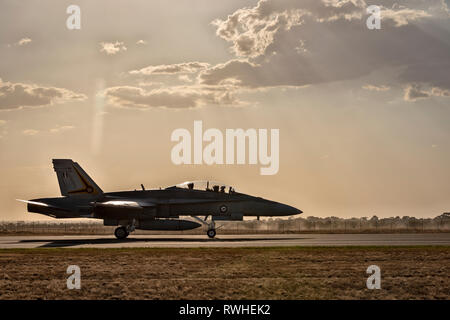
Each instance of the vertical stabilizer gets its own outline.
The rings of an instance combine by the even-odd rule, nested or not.
[[[100,188],[88,175],[79,165],[78,163],[74,162],[70,159],[53,159],[53,163],[54,169],[57,175],[58,180],[62,196],[71,196],[88,195],[97,196],[102,194],[103,192]]]

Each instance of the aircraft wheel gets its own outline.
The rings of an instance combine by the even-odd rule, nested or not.
[[[214,238],[216,234],[216,230],[214,229],[209,229],[207,232],[208,237],[210,238]]]
[[[116,228],[114,233],[117,239],[125,239],[129,234],[125,227],[119,227],[117,228]]]

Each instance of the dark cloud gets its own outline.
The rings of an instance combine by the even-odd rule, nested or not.
[[[380,1],[381,11],[381,30],[370,30],[366,27],[367,5],[363,0],[327,0],[283,1],[261,0],[255,7],[239,9],[223,20],[217,19],[213,23],[217,28],[217,35],[230,43],[232,51],[242,58],[228,61],[200,72],[199,79],[200,83],[215,85],[232,82],[241,86],[251,88],[278,86],[302,86],[327,82],[355,79],[384,68],[397,71],[397,78],[392,79],[392,83],[401,86],[414,83],[419,83],[444,90],[450,88],[450,53],[448,8],[442,0]],[[411,88],[411,98],[416,92]]]
[[[145,108],[151,107],[188,108],[209,104],[223,103],[229,105],[240,103],[233,95],[241,89],[253,89],[283,86],[300,87],[330,82],[352,80],[364,77],[367,82],[374,71],[387,70],[393,75],[388,85],[366,86],[367,90],[384,91],[391,88],[406,88],[404,98],[408,101],[434,96],[447,96],[450,88],[450,71],[449,14],[447,6],[443,0],[380,0],[377,4],[381,9],[381,30],[369,30],[366,25],[368,4],[363,0],[261,0],[253,7],[240,8],[223,19],[216,19],[212,23],[216,28],[216,35],[230,43],[230,49],[237,57],[215,65],[196,61],[165,65],[155,65],[128,72],[133,75],[161,75],[192,74],[191,78],[179,78],[179,80],[197,79],[189,85],[145,90],[140,87],[125,86],[110,88],[105,91],[110,103],[115,105]]]

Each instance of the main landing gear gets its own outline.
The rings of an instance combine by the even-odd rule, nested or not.
[[[122,226],[117,228],[116,228],[114,233],[117,239],[122,240],[126,238],[129,234],[129,233],[126,228],[127,227]]]
[[[117,228],[116,228],[114,233],[117,239],[122,240],[128,237],[129,234],[135,230],[135,221],[134,218],[130,225],[125,226],[121,226]]]

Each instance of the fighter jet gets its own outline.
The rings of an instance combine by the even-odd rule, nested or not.
[[[207,236],[213,239],[216,235],[216,221],[242,221],[245,216],[259,217],[264,216],[286,216],[300,214],[302,211],[288,205],[237,192],[233,187],[209,181],[191,181],[165,188],[146,190],[141,183],[141,190],[114,192],[104,192],[87,174],[78,163],[68,159],[53,159],[53,164],[58,180],[62,197],[44,198],[29,200],[19,200],[27,203],[28,212],[38,213],[56,218],[88,218],[103,219],[104,226],[118,226],[113,234],[119,239],[124,239],[136,229],[151,230],[188,230],[200,227],[202,224],[207,226]],[[180,219],[183,215],[187,218]],[[199,222],[192,221],[191,218]]]

